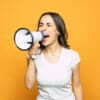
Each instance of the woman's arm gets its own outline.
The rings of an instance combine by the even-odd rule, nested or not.
[[[28,67],[25,77],[25,83],[27,88],[30,89],[32,88],[35,82],[36,78],[36,71],[35,64],[33,59],[29,59],[28,63]]]
[[[33,58],[32,60],[32,55],[34,55],[38,54],[38,50],[40,46],[40,44],[38,43],[36,44],[28,51],[28,56],[29,54],[27,61],[28,59],[27,64],[28,68],[25,76],[25,83],[27,88],[30,89],[32,88],[35,82],[36,78],[36,68],[35,63]],[[31,56],[31,57],[30,58],[30,56]]]
[[[83,100],[82,85],[81,87],[80,76],[80,64],[78,64],[74,66],[72,70],[73,72],[73,76],[72,81],[73,85],[73,89],[75,96],[75,100]]]

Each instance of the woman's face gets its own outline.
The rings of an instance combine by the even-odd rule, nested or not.
[[[51,16],[49,15],[44,15],[41,19],[40,21],[38,30],[44,33],[44,35],[49,36],[47,37],[42,40],[42,44],[45,46],[48,46],[53,44],[57,42],[58,42],[58,38],[59,32],[58,32],[55,24]]]

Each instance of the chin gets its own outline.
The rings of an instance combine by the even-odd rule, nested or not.
[[[47,47],[51,44],[44,42],[46,43],[43,43],[41,44],[45,47]]]
[[[47,44],[41,44],[45,47],[47,47],[49,45]]]

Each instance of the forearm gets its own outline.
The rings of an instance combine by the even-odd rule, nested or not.
[[[27,71],[25,77],[25,83],[27,88],[30,89],[32,88],[35,82],[36,77],[35,79],[36,76],[35,65],[33,60],[30,60],[29,62]]]
[[[83,100],[83,94],[81,84],[77,85],[79,86],[74,86],[74,87],[73,90],[74,88],[75,100]]]

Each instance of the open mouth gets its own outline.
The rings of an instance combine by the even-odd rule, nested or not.
[[[48,35],[44,35],[44,38],[48,38],[50,36]]]
[[[43,39],[42,42],[46,42],[47,40],[50,36],[45,34]]]

